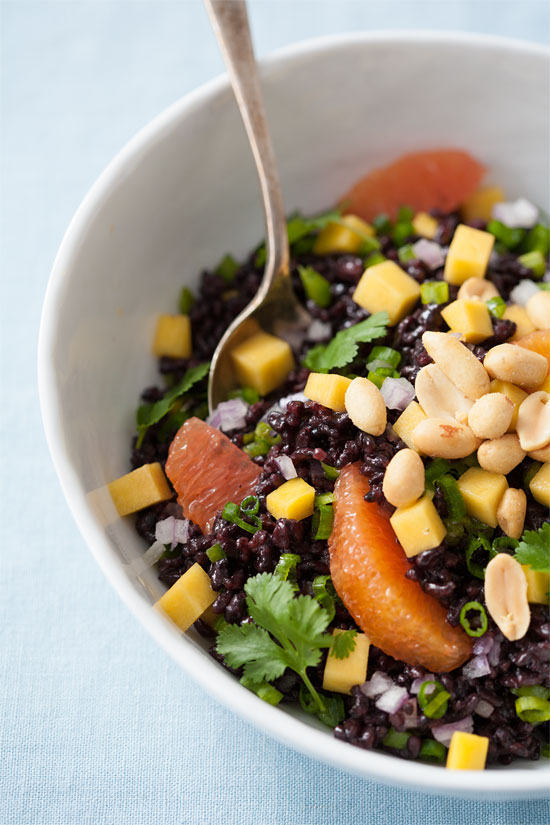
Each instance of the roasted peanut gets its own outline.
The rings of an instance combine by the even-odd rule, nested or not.
[[[416,448],[430,457],[437,457],[449,459],[463,458],[470,455],[477,448],[479,441],[470,428],[448,419],[434,418],[428,418],[418,424],[413,433],[413,441]]]
[[[498,438],[506,433],[511,422],[514,410],[514,405],[504,393],[491,392],[476,400],[469,412],[468,419],[468,424],[476,436],[481,438],[492,439]]]
[[[548,369],[548,362],[544,356],[520,346],[506,343],[498,345],[489,350],[484,360],[483,365],[491,377],[514,384],[528,390],[532,390],[539,386],[546,376]]]
[[[523,532],[527,502],[526,494],[523,490],[512,488],[508,488],[504,493],[497,509],[497,517],[498,523],[503,532],[508,536],[515,539],[519,539]]]
[[[365,378],[357,377],[351,383],[345,393],[345,404],[346,410],[351,420],[359,429],[372,435],[380,435],[385,431],[387,420],[387,413],[384,400],[379,390],[374,383]]]
[[[483,366],[472,352],[456,338],[448,333],[430,332],[423,333],[422,341],[426,350],[435,363],[456,386],[469,398],[474,400],[489,392],[490,386],[489,376]]]
[[[550,329],[550,293],[547,291],[541,291],[535,294],[528,300],[525,308],[530,321],[538,329]]]
[[[500,294],[492,282],[483,278],[473,277],[466,280],[461,286],[458,292],[458,299],[465,299],[486,301]]]
[[[458,413],[468,413],[474,402],[462,393],[436,364],[429,364],[420,370],[415,381],[415,390],[418,401],[426,413],[430,417],[455,419]]]
[[[500,553],[488,563],[485,572],[485,601],[489,613],[503,634],[508,640],[513,641],[520,639],[526,634],[530,621],[530,610],[527,598],[527,580],[520,564],[511,556],[506,553]]]
[[[550,462],[550,443],[544,447],[536,450],[530,451],[528,453],[529,458],[531,458],[536,461],[546,463]]]
[[[521,447],[518,436],[514,433],[508,433],[496,439],[484,441],[479,447],[477,452],[477,456],[480,466],[485,470],[506,475],[520,463],[525,456],[525,452]]]
[[[550,441],[550,395],[542,390],[531,394],[522,402],[519,408],[516,428],[522,448],[528,452],[545,447]]]
[[[383,493],[388,502],[396,507],[408,506],[418,499],[423,494],[425,487],[425,474],[424,465],[418,453],[410,449],[403,449],[396,453],[387,466],[383,481]]]

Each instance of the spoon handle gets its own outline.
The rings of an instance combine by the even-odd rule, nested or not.
[[[260,303],[277,277],[287,277],[289,272],[289,252],[284,207],[280,183],[276,168],[274,152],[269,133],[261,89],[258,70],[254,54],[245,0],[204,0],[211,22],[228,70],[235,95],[253,153],[262,194],[265,215],[267,260],[263,278],[254,303]]]

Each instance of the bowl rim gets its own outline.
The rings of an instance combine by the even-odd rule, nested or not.
[[[424,792],[475,798],[499,795],[503,798],[535,798],[546,793],[545,771],[508,768],[485,771],[449,771],[414,761],[396,762],[396,757],[377,751],[360,750],[267,704],[243,687],[190,639],[182,642],[182,635],[144,601],[118,561],[106,536],[89,509],[78,475],[70,459],[60,421],[61,398],[56,390],[54,356],[57,312],[69,280],[72,262],[77,258],[81,237],[85,235],[89,221],[100,210],[127,164],[135,165],[148,148],[163,137],[181,119],[187,118],[216,95],[229,89],[228,76],[222,73],[181,98],[157,115],[123,146],[92,185],[74,215],[64,235],[53,264],[44,299],[38,342],[38,386],[43,423],[52,460],[66,501],[84,541],[108,580],[124,603],[159,645],[210,695],[241,718],[285,745],[319,761],[364,778]],[[540,44],[498,36],[464,32],[421,30],[412,31],[389,30],[338,34],[303,40],[281,48],[259,61],[264,74],[310,55],[321,55],[349,44],[367,44],[371,42],[460,45],[469,48],[528,54],[550,58],[550,49]]]

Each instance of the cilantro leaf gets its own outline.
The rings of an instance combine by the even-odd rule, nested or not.
[[[356,642],[355,638],[357,634],[357,630],[347,630],[333,635],[330,651],[331,655],[338,659],[344,659],[356,648]]]
[[[267,631],[250,622],[239,626],[228,624],[219,632],[217,643],[217,650],[224,655],[226,662],[230,667],[237,668],[244,666],[244,676],[253,682],[260,682],[264,680],[271,680],[280,677],[286,668],[285,653],[283,649],[272,640]]]
[[[545,522],[538,531],[525,531],[517,548],[515,554],[516,560],[521,564],[529,565],[533,570],[543,572],[550,573],[550,523]]]
[[[175,401],[189,391],[192,387],[206,376],[209,370],[210,364],[207,362],[192,368],[188,369],[180,381],[166,392],[162,399],[154,403],[141,405],[137,410],[136,419],[137,428],[140,435],[138,446],[142,443],[145,432],[150,426],[159,422],[170,410]]]
[[[356,357],[359,343],[369,342],[385,335],[389,320],[388,315],[384,310],[373,314],[368,318],[346,329],[341,330],[326,346],[318,345],[309,350],[304,360],[304,366],[315,372],[327,372],[332,369],[344,367]]]

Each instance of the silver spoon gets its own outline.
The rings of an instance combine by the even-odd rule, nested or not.
[[[261,189],[265,214],[267,259],[263,277],[255,297],[226,330],[214,353],[209,374],[208,400],[210,412],[222,401],[226,399],[228,391],[235,386],[229,355],[231,349],[250,334],[253,319],[267,332],[273,331],[292,340],[298,329],[303,331],[312,319],[294,295],[289,270],[289,250],[284,206],[274,153],[269,133],[249,25],[245,0],[204,0],[217,39],[225,61],[253,154]]]

